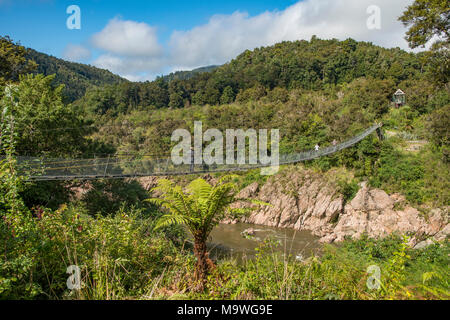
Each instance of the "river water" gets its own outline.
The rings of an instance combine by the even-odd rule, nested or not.
[[[291,255],[299,260],[302,260],[308,257],[313,253],[317,253],[322,246],[318,241],[318,237],[314,236],[308,231],[300,231],[292,229],[286,229],[264,226],[242,223],[236,224],[219,224],[212,232],[208,245],[211,257],[216,259],[233,257],[240,261],[244,258],[251,258],[255,256],[256,252],[255,248],[261,245],[265,239],[272,239],[279,245],[273,246],[273,250],[284,254]],[[242,232],[251,227],[255,232],[254,236],[246,237],[242,235]]]

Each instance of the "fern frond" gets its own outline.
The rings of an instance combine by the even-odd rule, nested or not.
[[[190,183],[187,188],[190,193],[197,199],[203,199],[208,198],[208,197],[211,192],[213,188],[209,183],[207,183],[204,179],[198,178]]]
[[[190,221],[185,217],[181,215],[169,214],[167,214],[158,219],[154,228],[155,231],[161,228],[173,225],[189,225]]]

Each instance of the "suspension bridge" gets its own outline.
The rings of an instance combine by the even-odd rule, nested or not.
[[[50,158],[28,157],[19,156],[17,159],[20,172],[28,177],[27,181],[87,180],[121,178],[131,178],[153,176],[168,176],[211,173],[216,172],[230,172],[245,171],[258,168],[269,167],[272,165],[259,163],[253,164],[218,164],[208,165],[204,164],[198,165],[185,164],[179,165],[174,165],[170,157],[165,158],[122,156],[109,157],[89,159],[64,159]],[[310,160],[333,154],[350,147],[358,143],[371,134],[376,131],[379,137],[382,138],[381,128],[383,124],[375,124],[361,133],[339,144],[315,150],[290,154],[281,154],[279,158],[279,165],[293,164]]]

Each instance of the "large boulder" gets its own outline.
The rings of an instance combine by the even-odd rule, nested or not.
[[[273,178],[261,187],[256,183],[251,184],[240,192],[239,197],[257,198],[271,204],[270,206],[261,206],[247,217],[242,220],[243,222],[283,228],[294,228],[300,230],[311,230],[315,235],[323,236],[329,233],[331,228],[331,222],[335,221],[343,210],[344,202],[342,195],[338,194],[335,189],[324,181],[317,179],[317,175],[309,173],[302,175],[298,173],[292,173],[282,179]],[[235,223],[235,221],[223,221],[227,223]],[[237,206],[244,206],[247,204],[242,203]]]

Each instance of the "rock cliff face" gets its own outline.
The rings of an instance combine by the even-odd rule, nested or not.
[[[379,238],[395,232],[402,234],[414,233],[410,244],[418,248],[431,244],[433,240],[440,241],[446,238],[450,233],[450,226],[448,222],[448,208],[434,209],[425,216],[416,209],[406,204],[404,197],[398,194],[389,195],[383,190],[370,188],[363,182],[355,197],[347,203],[334,185],[330,183],[320,175],[313,172],[303,171],[292,171],[284,175],[280,173],[272,177],[264,184],[260,185],[256,182],[246,187],[240,192],[239,197],[258,199],[271,204],[268,206],[261,206],[241,222],[285,228],[293,228],[299,230],[309,230],[315,235],[320,237],[320,241],[329,243],[342,241],[346,237],[357,238],[366,232],[369,237]],[[149,177],[138,179],[144,188],[149,190],[155,186],[161,177]],[[204,178],[214,184],[214,179],[207,174]],[[234,223],[238,222],[228,220],[223,223]],[[248,204],[241,203],[236,206],[244,206]],[[423,242],[419,240],[429,238]]]
[[[436,240],[441,240],[449,234],[448,217],[448,208],[431,210],[427,220],[417,209],[405,204],[404,198],[397,194],[389,195],[381,189],[370,189],[364,182],[353,200],[346,204],[342,196],[337,192],[336,188],[314,174],[307,174],[292,173],[283,179],[275,178],[260,186],[256,183],[251,184],[239,193],[241,197],[256,198],[272,204],[255,210],[249,217],[242,220],[244,222],[286,228],[292,228],[300,230],[309,230],[315,235],[321,237],[320,241],[328,243],[342,241],[346,237],[357,238],[366,232],[370,237],[379,238],[395,232],[403,234],[414,233],[412,245],[416,245],[417,239],[428,236],[435,236]],[[234,223],[237,221],[226,221],[226,223]]]

